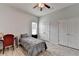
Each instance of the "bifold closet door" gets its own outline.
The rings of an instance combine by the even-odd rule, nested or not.
[[[73,19],[69,19],[60,21],[59,28],[59,44],[63,45],[74,48],[79,49],[79,18],[71,18]]]
[[[58,44],[58,20],[50,20],[49,29],[50,31],[49,32],[50,34],[49,35],[50,39],[49,39],[51,43],[56,44]]]
[[[41,19],[43,20],[40,20],[39,25],[39,33],[40,39],[42,39],[48,41],[49,41],[49,20],[45,19]]]
[[[68,43],[69,41],[69,46],[73,48],[79,49],[79,18],[71,18],[73,19],[69,19],[68,23],[69,21],[69,40]]]
[[[68,43],[69,39],[68,34],[69,36],[68,29],[68,21],[64,20],[60,20],[59,25],[59,41],[58,39],[59,42],[58,43],[62,45],[68,46],[69,42]]]

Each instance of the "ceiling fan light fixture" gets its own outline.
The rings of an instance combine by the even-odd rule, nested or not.
[[[38,6],[39,8],[43,8],[44,7],[44,3],[39,3]]]
[[[40,11],[42,11],[44,7],[48,8],[49,10],[50,6],[45,3],[38,3],[32,8],[36,8],[36,7],[40,8]]]

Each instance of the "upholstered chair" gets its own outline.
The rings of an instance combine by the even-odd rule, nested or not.
[[[3,36],[3,53],[4,55],[5,48],[9,46],[12,46],[14,51],[14,35],[12,34],[7,34]]]

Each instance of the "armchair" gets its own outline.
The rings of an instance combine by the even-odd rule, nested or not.
[[[7,34],[3,36],[3,40],[1,40],[3,43],[3,53],[4,55],[5,48],[11,45],[13,48],[14,51],[14,35],[12,34]]]

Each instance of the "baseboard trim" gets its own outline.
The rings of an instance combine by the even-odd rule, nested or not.
[[[74,49],[79,51],[79,49],[67,46],[60,44],[57,45],[63,46],[69,48]]]

